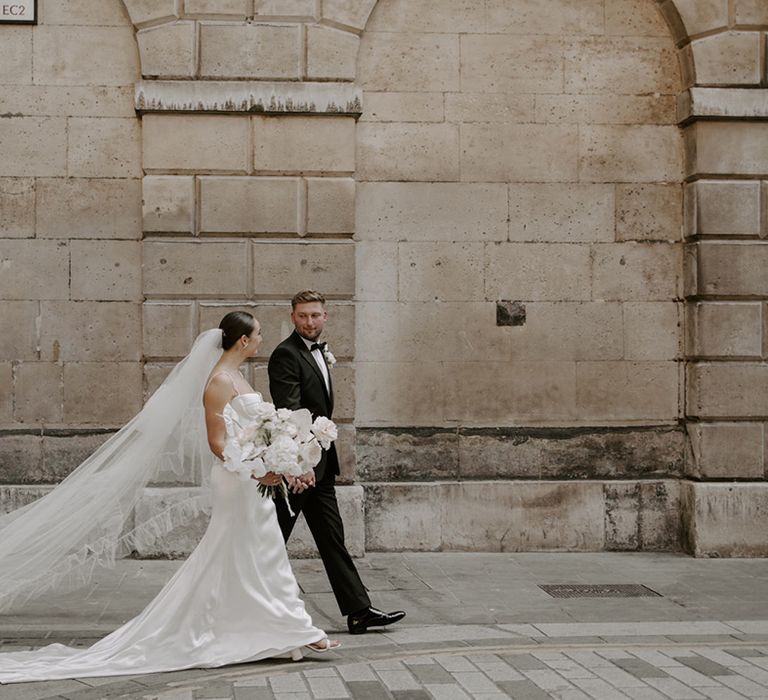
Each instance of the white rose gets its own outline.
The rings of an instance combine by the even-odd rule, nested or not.
[[[248,419],[256,421],[263,422],[273,419],[276,415],[276,409],[272,403],[261,401],[247,401],[249,402],[244,402],[241,411]]]
[[[290,419],[293,412],[289,409],[285,408],[277,409],[277,416],[281,421],[285,421]]]
[[[319,442],[323,449],[329,449],[332,442],[338,438],[337,426],[329,419],[320,415],[315,420],[311,430]]]
[[[335,357],[331,351],[327,347],[324,351],[325,359],[327,363],[331,368],[335,365],[337,361]]]
[[[298,445],[290,438],[286,436],[279,436],[265,451],[263,455],[264,462],[268,470],[281,474],[290,472],[295,469],[298,462],[299,452]]]

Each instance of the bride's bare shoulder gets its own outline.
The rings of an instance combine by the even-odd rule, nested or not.
[[[209,403],[225,403],[231,399],[233,393],[236,393],[233,388],[233,384],[227,373],[222,371],[212,373],[207,383],[203,396],[203,400],[206,405]]]

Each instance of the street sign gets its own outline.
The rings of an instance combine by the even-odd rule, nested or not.
[[[37,0],[0,0],[0,24],[37,24]]]

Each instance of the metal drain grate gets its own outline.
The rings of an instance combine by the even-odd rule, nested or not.
[[[556,584],[554,585],[539,585],[539,587],[554,598],[615,597],[625,598],[636,597],[662,597],[660,594],[643,585],[637,584]]]

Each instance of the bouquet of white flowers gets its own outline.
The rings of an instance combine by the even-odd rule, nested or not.
[[[313,422],[310,412],[306,409],[295,410],[279,409],[269,402],[260,402],[248,409],[248,422],[243,424],[242,419],[233,411],[225,420],[227,435],[224,451],[224,468],[237,474],[243,481],[264,476],[268,471],[283,476],[299,476],[313,469],[321,459],[323,449],[329,449],[331,444],[337,437],[337,427],[329,418],[319,417]],[[287,495],[285,481],[278,486],[259,485],[259,491],[263,496]]]

